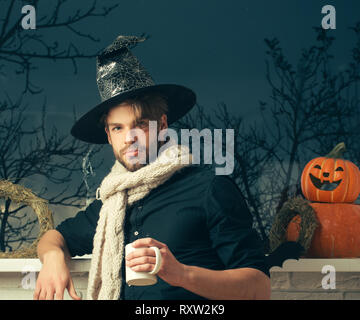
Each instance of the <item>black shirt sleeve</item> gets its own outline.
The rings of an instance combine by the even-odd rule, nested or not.
[[[57,226],[56,230],[61,233],[65,240],[67,246],[72,257],[77,255],[80,256],[86,254],[91,254],[93,247],[93,240],[95,233],[100,210],[103,203],[99,200],[95,200],[83,211],[79,211],[74,217],[66,219]]]
[[[211,186],[209,187],[205,206],[207,215],[207,222],[212,245],[221,260],[227,269],[241,268],[246,267],[258,269],[269,276],[269,270],[265,262],[265,257],[261,240],[257,232],[252,226],[253,222],[252,216],[240,192],[235,184],[230,178],[223,176],[216,176],[213,180]]]

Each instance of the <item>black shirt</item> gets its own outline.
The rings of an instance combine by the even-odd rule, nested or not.
[[[181,170],[166,182],[150,192],[146,197],[127,208],[124,231],[126,244],[140,238],[150,237],[166,244],[178,261],[184,264],[197,266],[215,270],[219,270],[249,267],[260,270],[269,276],[269,271],[266,265],[261,242],[256,231],[252,227],[252,217],[236,185],[227,176],[215,176],[212,170],[196,166],[192,166]],[[75,217],[66,219],[56,228],[63,236],[72,256],[92,253],[94,235],[102,203],[96,199],[85,211],[80,211]],[[189,299],[206,299],[180,287],[173,287],[158,277],[158,282],[151,286],[129,286],[122,280],[121,299],[130,300],[162,299],[166,300]],[[122,265],[123,280],[125,278],[125,261]]]

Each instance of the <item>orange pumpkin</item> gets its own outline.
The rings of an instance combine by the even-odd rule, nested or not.
[[[311,203],[310,205],[314,208],[319,224],[313,235],[310,247],[306,253],[306,257],[311,258],[351,258],[360,257],[360,206],[355,204],[343,203]],[[297,241],[299,234],[301,217],[295,216],[289,224],[287,231],[287,240],[292,241]]]
[[[310,161],[305,167],[302,173],[301,180],[301,186],[303,194],[307,199],[311,201],[333,203],[351,203],[355,201],[360,192],[360,172],[357,166],[350,161],[342,159],[342,153],[345,149],[344,143],[339,143],[326,157],[318,157]]]
[[[302,173],[301,181],[301,185],[304,196],[309,200],[314,202],[310,203],[314,210],[319,224],[314,233],[312,238],[310,247],[306,253],[306,257],[313,258],[345,258],[360,257],[360,206],[353,203],[359,195],[360,191],[360,171],[357,166],[350,161],[342,159],[341,155],[345,148],[344,143],[340,143],[325,157],[319,157],[312,160],[306,165]],[[287,240],[292,241],[297,241],[300,229],[301,216],[295,216],[288,225],[287,232]]]

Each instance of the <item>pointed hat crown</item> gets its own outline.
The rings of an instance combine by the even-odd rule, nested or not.
[[[132,53],[130,49],[134,48],[139,42],[145,41],[148,37],[125,36],[120,34],[112,44],[102,51],[100,55],[97,58],[97,83],[101,99],[103,101],[107,100],[119,94],[137,89],[155,85],[155,83],[151,76]]]
[[[196,103],[196,95],[191,89],[177,84],[156,84],[150,75],[131,51],[137,44],[144,41],[150,37],[144,36],[129,36],[119,35],[111,45],[107,47],[97,56],[96,63],[97,72],[96,79],[99,92],[101,99],[101,103],[82,116],[74,125],[71,130],[71,134],[76,138],[89,143],[104,144],[108,143],[107,137],[104,126],[100,121],[103,114],[113,107],[128,99],[135,98],[150,93],[155,93],[160,95],[166,100],[168,107],[167,119],[169,125],[185,115]]]

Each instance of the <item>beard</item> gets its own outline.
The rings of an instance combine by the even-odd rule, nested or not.
[[[141,146],[133,144],[130,146],[128,146],[118,152],[117,153],[114,149],[114,154],[117,161],[123,165],[128,171],[133,172],[147,165],[148,165],[149,157],[149,148],[143,147],[139,147]],[[138,150],[138,155],[137,157],[130,157],[129,161],[125,153],[130,150]],[[161,141],[157,141],[157,152],[159,151],[161,147],[165,142]],[[145,159],[142,162],[141,159]]]
[[[130,163],[125,160],[121,157],[117,157],[117,159],[128,171],[132,172],[136,171],[146,165],[139,162],[134,163]]]

